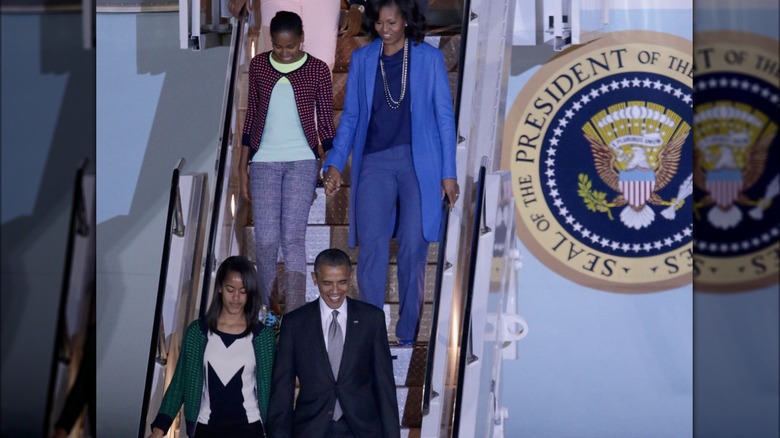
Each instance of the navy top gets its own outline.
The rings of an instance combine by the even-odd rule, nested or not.
[[[387,104],[381,70],[381,65],[377,66],[372,109],[364,151],[364,155],[380,151],[398,145],[411,144],[411,112],[410,107],[411,97],[408,73],[411,67],[411,47],[408,48],[409,55],[407,69],[407,84],[405,96],[398,109],[393,109]],[[390,92],[393,99],[397,102],[401,94],[404,49],[403,49],[390,56],[380,55],[384,66]]]

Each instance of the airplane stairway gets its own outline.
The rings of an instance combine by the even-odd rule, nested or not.
[[[433,316],[433,297],[436,284],[438,243],[434,242],[429,245],[425,282],[424,302],[416,344],[412,347],[398,347],[395,335],[399,302],[396,268],[397,245],[394,239],[391,243],[391,255],[384,309],[386,317],[388,336],[394,361],[394,369],[403,437],[419,437],[422,420],[422,400],[427,358],[427,347],[430,336]],[[327,248],[334,247],[345,250],[353,262],[353,281],[349,297],[358,299],[358,286],[355,269],[359,248],[348,248],[348,217],[350,169],[349,163],[344,171],[344,187],[333,195],[325,196],[323,187],[316,188],[317,196],[310,210],[306,239],[307,273],[306,301],[312,301],[319,296],[316,286],[309,280],[316,254]],[[452,95],[457,93],[458,66],[460,51],[459,20],[456,25],[451,22],[429,27],[425,41],[443,51],[449,76]],[[342,112],[351,51],[371,42],[364,33],[353,37],[338,37],[336,61],[333,70],[334,116],[337,125]],[[247,45],[256,49],[247,51],[247,57],[240,73],[238,107],[234,140],[234,160],[238,159],[237,152],[246,112],[246,93],[248,89],[248,66],[252,55],[268,49],[262,48],[262,39],[250,34]],[[251,214],[247,206],[240,209],[238,221],[243,221],[237,234],[238,252],[254,260],[254,231],[251,224]],[[446,20],[454,15],[460,20],[460,12],[446,9],[437,9],[434,3],[429,11],[430,15]],[[273,295],[282,310],[284,303],[284,281],[280,282]],[[284,267],[280,262],[278,278],[283,279]],[[237,184],[237,174],[231,174],[231,184]],[[442,2],[440,6],[452,8],[452,2]]]
[[[479,209],[475,207],[475,194],[480,190],[474,172],[480,168],[479,161],[494,148],[497,115],[492,114],[499,105],[479,106],[471,112],[475,102],[484,95],[494,99],[493,93],[481,89],[486,78],[500,77],[500,72],[477,58],[477,46],[483,52],[492,48],[476,41],[483,35],[467,39],[461,30],[489,32],[490,27],[477,28],[480,18],[472,11],[491,11],[489,24],[505,11],[488,3],[459,0],[438,0],[430,6],[426,42],[442,50],[448,71],[458,124],[457,162],[461,199],[442,231],[441,240],[446,246],[433,242],[429,248],[425,285],[425,297],[418,335],[414,347],[399,347],[394,334],[398,308],[398,296],[395,260],[397,247],[391,244],[391,262],[384,308],[394,367],[403,437],[460,436],[453,422],[463,408],[456,392],[458,374],[473,366],[457,363],[458,356],[465,353],[459,333],[471,315],[463,306],[468,272],[470,249],[468,239],[472,232],[469,224]],[[237,167],[248,92],[248,67],[253,56],[266,50],[258,28],[252,28],[243,21],[230,20],[243,36],[235,47],[238,55],[226,82],[225,119],[220,141],[214,189],[202,275],[196,282],[201,285],[199,313],[203,315],[214,288],[213,277],[220,261],[231,255],[242,254],[254,260],[254,239],[250,208],[240,197]],[[343,174],[345,187],[332,196],[325,196],[323,187],[318,187],[309,217],[306,240],[307,274],[313,271],[314,258],[323,248],[336,247],[345,250],[355,264],[359,248],[348,249],[348,208],[350,172],[348,165]],[[338,39],[336,61],[333,72],[335,121],[338,122],[342,110],[350,52],[368,42],[366,35]],[[277,313],[283,310],[284,285],[283,280],[274,294]],[[480,389],[479,381],[466,396],[471,398],[465,406],[476,402],[478,394],[488,389]],[[306,301],[318,298],[316,286],[307,279]],[[358,298],[358,285],[354,277],[351,298]],[[474,432],[474,421],[470,419],[464,427]],[[283,267],[280,263],[278,278],[283,279]],[[441,291],[440,299],[433,299],[437,291]],[[481,118],[491,122],[479,124]],[[476,328],[485,324],[477,321]]]

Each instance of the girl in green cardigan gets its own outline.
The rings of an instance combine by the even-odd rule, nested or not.
[[[267,413],[272,368],[275,351],[275,336],[273,330],[258,320],[261,303],[255,268],[245,257],[234,256],[225,260],[219,267],[216,278],[216,289],[205,317],[192,322],[186,331],[173,378],[165,393],[159,412],[152,425],[152,438],[161,438],[166,434],[183,403],[187,436],[200,438],[219,437],[265,437],[264,423]]]

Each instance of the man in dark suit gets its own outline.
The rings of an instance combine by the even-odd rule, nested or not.
[[[321,437],[398,438],[400,434],[397,399],[384,313],[374,306],[347,297],[351,281],[351,264],[348,255],[337,249],[326,249],[317,256],[312,277],[319,290],[320,298],[299,308],[283,317],[274,368],[267,426],[268,436],[274,438],[316,438]],[[299,381],[299,395],[294,399],[296,377]]]

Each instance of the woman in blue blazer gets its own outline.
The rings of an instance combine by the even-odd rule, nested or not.
[[[416,336],[423,299],[425,271],[428,243],[436,240],[441,220],[441,201],[445,195],[453,206],[458,197],[459,189],[456,178],[456,134],[452,100],[443,55],[439,50],[423,42],[423,26],[414,0],[375,0],[368,3],[365,14],[375,41],[353,52],[350,63],[343,113],[330,151],[323,165],[326,195],[339,190],[342,180],[341,174],[351,152],[352,160],[349,220],[349,247],[359,246],[357,273],[360,298],[381,308],[384,303],[391,236],[395,233],[399,246],[398,260],[399,308],[400,317],[395,332],[400,345],[412,345]]]

